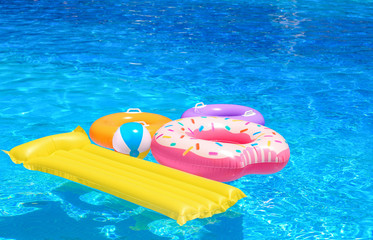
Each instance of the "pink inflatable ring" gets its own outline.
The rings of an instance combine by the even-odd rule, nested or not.
[[[289,146],[281,135],[266,127],[255,123],[230,118],[212,117],[194,117],[190,118],[185,118],[170,122],[165,125],[158,130],[152,139],[151,150],[153,155],[158,162],[164,165],[197,175],[207,178],[223,182],[233,181],[247,174],[269,174],[277,172],[284,168],[288,161],[290,156]]]

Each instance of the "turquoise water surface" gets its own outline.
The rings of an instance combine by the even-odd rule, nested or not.
[[[202,101],[206,104],[219,103],[241,104],[255,108],[263,114],[267,126],[282,134],[289,143],[291,154],[290,162],[281,172],[271,175],[249,175],[228,184],[239,187],[247,196],[226,212],[210,218],[193,220],[181,227],[173,220],[157,213],[112,196],[52,175],[27,170],[20,165],[15,165],[6,154],[0,154],[0,240],[101,239],[373,239],[373,140],[373,6],[373,1],[343,0],[332,1],[310,0],[239,0],[235,1],[215,0],[183,0],[123,1],[17,0],[0,2],[0,149],[9,150],[18,145],[44,136],[71,131],[80,124],[87,132],[96,119],[108,114],[124,111],[128,108],[137,108],[176,119],[187,109]],[[146,160],[155,161],[149,154]]]

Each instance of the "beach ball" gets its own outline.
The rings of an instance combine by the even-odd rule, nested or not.
[[[132,157],[143,158],[147,155],[150,149],[151,141],[151,136],[148,130],[141,124],[137,122],[130,122],[122,125],[118,128],[114,134],[113,139],[113,147],[115,151],[132,156]]]

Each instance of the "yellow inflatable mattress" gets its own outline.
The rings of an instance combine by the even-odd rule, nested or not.
[[[192,219],[209,217],[215,214],[223,212],[245,196],[242,191],[234,187],[218,182],[193,175],[161,165],[121,154],[92,144],[83,129],[79,127],[72,132],[55,135],[42,138],[17,146],[7,153],[15,164],[23,163],[25,168],[51,174],[65,178],[111,194],[163,214],[175,220],[181,225]]]

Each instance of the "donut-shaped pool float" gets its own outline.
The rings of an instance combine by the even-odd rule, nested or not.
[[[212,104],[206,105],[201,102],[195,105],[195,107],[189,109],[182,114],[181,118],[201,116],[212,116],[225,117],[242,120],[251,122],[263,125],[265,124],[264,118],[260,112],[255,109],[246,106],[230,104]]]
[[[277,172],[284,168],[288,161],[290,156],[290,152],[288,144],[282,136],[273,130],[262,125],[254,123],[230,118],[212,117],[194,117],[190,118],[185,118],[173,121],[166,124],[158,130],[152,139],[151,148],[152,153],[156,160],[161,164],[187,172],[207,178],[223,182],[233,181],[247,174],[269,174]]]
[[[152,137],[158,129],[166,123],[172,121],[172,120],[164,116],[156,114],[143,112],[137,108],[131,108],[124,112],[116,113],[104,116],[95,121],[91,126],[89,133],[92,140],[97,144],[104,147],[113,149],[113,138],[114,134],[119,127],[124,124],[130,122],[136,122],[140,123],[147,128],[147,129]]]

